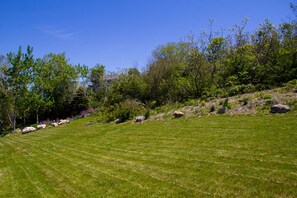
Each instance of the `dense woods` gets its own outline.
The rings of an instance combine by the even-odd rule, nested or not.
[[[224,97],[281,86],[286,82],[297,79],[297,20],[282,23],[277,27],[268,20],[259,25],[257,29],[250,33],[244,29],[249,19],[244,19],[241,24],[233,26],[232,30],[227,33],[211,31],[207,33],[202,33],[198,36],[190,35],[182,41],[169,43],[158,47],[152,52],[152,57],[143,72],[136,68],[129,68],[117,73],[106,72],[106,67],[100,64],[90,67],[82,65],[71,65],[65,54],[48,54],[41,58],[35,58],[33,48],[29,46],[25,50],[20,47],[18,51],[9,53],[0,57],[0,131],[5,131],[26,125],[59,118],[73,117],[79,115],[83,116],[90,109],[97,110],[100,121],[111,121],[117,118],[124,120],[129,119],[139,113],[145,114],[151,109],[167,103],[180,102],[198,98],[207,99],[218,97]],[[296,15],[296,6],[292,4],[292,9]]]

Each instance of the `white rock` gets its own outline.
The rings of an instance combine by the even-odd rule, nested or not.
[[[40,124],[42,125],[37,125],[37,129],[45,129],[46,127],[46,125],[44,124]]]
[[[121,123],[121,120],[120,119],[117,119],[113,122],[117,124]]]
[[[278,104],[277,105],[273,105],[271,108],[271,113],[285,113],[289,111],[290,111],[290,107],[286,105]]]
[[[54,123],[56,122],[50,124],[53,126],[56,127],[58,126],[58,123]]]
[[[36,131],[36,128],[34,127],[25,127],[22,131],[22,133],[28,133],[34,131]]]
[[[137,116],[136,118],[136,122],[141,122],[145,120],[145,117],[143,116]]]
[[[67,119],[61,119],[58,123],[58,125],[67,124],[65,123],[69,123],[71,122]]]
[[[181,117],[185,114],[183,112],[179,111],[174,111],[173,115],[174,115],[175,118]]]

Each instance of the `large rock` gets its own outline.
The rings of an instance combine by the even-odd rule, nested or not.
[[[45,129],[46,127],[46,125],[44,124],[40,124],[42,125],[37,125],[37,129]]]
[[[71,122],[67,119],[63,119],[65,120],[61,119],[58,123],[58,125],[60,125],[69,123]]]
[[[279,104],[271,106],[271,113],[285,113],[289,111],[290,111],[290,107],[286,105]]]
[[[53,125],[51,126],[58,127],[58,123],[54,122],[50,124]]]
[[[122,123],[121,122],[121,120],[119,119],[117,119],[113,122],[116,124]]]
[[[28,133],[34,131],[36,131],[36,128],[34,127],[25,127],[22,131],[22,133]]]
[[[179,111],[174,111],[173,115],[174,115],[175,118],[178,118],[183,116],[185,114],[183,112]]]
[[[136,118],[136,122],[141,122],[145,120],[145,117],[143,116],[137,116]]]

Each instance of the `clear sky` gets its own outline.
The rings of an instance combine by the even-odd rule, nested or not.
[[[226,29],[231,28],[233,24],[239,24],[244,17],[250,18],[247,28],[253,30],[268,17],[275,25],[287,20],[293,16],[289,6],[290,1],[296,4],[296,0],[169,0],[0,0],[0,54],[4,55],[11,51],[16,51],[21,44],[24,50],[28,44],[34,48],[34,57],[40,57],[51,52],[56,53],[65,52],[71,64],[84,64],[91,67],[99,63],[105,65],[108,71],[116,71],[121,68],[136,67],[141,69],[146,66],[153,50],[160,45],[181,40],[185,36],[190,33],[198,35],[200,31],[209,29],[209,19],[215,19],[215,26],[218,30],[222,27]]]

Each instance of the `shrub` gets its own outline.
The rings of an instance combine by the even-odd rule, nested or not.
[[[288,90],[292,90],[296,92],[297,90],[297,79],[293,80],[292,80],[284,84],[285,88]]]
[[[134,117],[139,114],[143,114],[145,111],[146,110],[141,102],[134,100],[128,99],[109,107],[102,110],[103,114],[103,117],[101,113],[101,119],[103,118],[104,121],[110,122],[115,120],[116,119],[120,119],[122,123],[123,122],[131,119]]]
[[[150,110],[146,111],[144,115],[145,119],[148,119],[150,116],[150,111],[148,111]]]
[[[203,99],[201,102],[201,106],[205,107],[204,106],[206,105],[206,103]]]
[[[228,98],[226,98],[223,103],[222,106],[226,108],[231,109],[231,105],[228,100]]]
[[[240,85],[235,85],[231,87],[229,87],[228,91],[228,95],[231,96],[237,95],[239,94],[250,93],[256,91],[256,87],[254,85],[250,84],[244,84]]]
[[[268,94],[263,94],[262,93],[261,98],[267,100],[271,100],[272,98],[272,96]]]
[[[197,100],[193,99],[191,100],[189,100],[184,103],[185,106],[192,106],[197,105]]]

